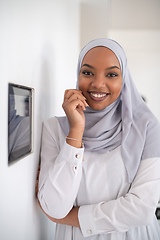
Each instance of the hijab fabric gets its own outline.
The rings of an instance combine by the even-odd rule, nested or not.
[[[132,80],[127,64],[127,60],[124,52],[122,48],[118,43],[111,39],[101,38],[102,39],[97,39],[90,42],[81,50],[78,61],[77,78],[78,79],[82,62],[84,57],[88,51],[95,47],[101,46],[106,47],[112,51],[116,56],[120,64],[123,82],[120,95],[115,102],[101,110],[95,110],[89,107],[88,106],[84,112],[85,116],[85,128],[83,138],[83,140],[85,151],[95,151],[102,153],[113,150],[114,149],[121,145],[121,152],[125,167],[128,174],[128,181],[132,182],[136,174],[141,160],[148,159],[146,158],[160,157],[160,125],[158,121],[146,105],[136,88]],[[59,124],[67,137],[69,130],[69,125],[67,117],[58,117]],[[78,81],[77,79],[77,90],[78,88]]]

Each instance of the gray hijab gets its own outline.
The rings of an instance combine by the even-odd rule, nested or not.
[[[113,51],[119,61],[121,68],[123,82],[120,95],[117,100],[107,107],[101,110],[94,110],[88,106],[84,112],[85,116],[85,128],[83,138],[83,142],[85,147],[85,151],[96,151],[100,153],[103,153],[114,149],[121,145],[121,153],[128,176],[128,181],[132,182],[136,174],[141,160],[148,159],[146,158],[160,157],[160,125],[158,121],[146,105],[136,88],[132,80],[127,64],[127,60],[124,52],[121,46],[116,42],[110,39],[103,38],[101,39],[97,39],[90,42],[82,49],[79,56],[77,72],[77,79],[79,78],[79,74],[82,62],[84,57],[89,50],[95,47],[102,46],[106,47]],[[57,117],[60,125],[66,136],[68,135],[69,127],[67,117]],[[78,88],[78,79],[77,81],[77,90]]]

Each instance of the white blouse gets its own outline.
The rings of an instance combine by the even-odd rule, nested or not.
[[[160,158],[152,158],[141,161],[137,174],[132,184],[128,183],[127,173],[121,155],[121,146],[112,151],[101,154],[94,152],[85,152],[85,148],[75,148],[66,143],[65,136],[58,122],[57,118],[54,117],[45,121],[43,125],[41,160],[41,168],[39,182],[39,190],[38,197],[42,207],[47,214],[54,218],[64,218],[74,206],[80,206],[78,215],[80,228],[73,227],[57,223],[55,240],[81,240],[86,238],[90,240],[160,240],[160,229],[155,215],[155,211],[158,201],[160,193]]]

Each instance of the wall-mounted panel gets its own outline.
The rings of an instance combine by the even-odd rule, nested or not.
[[[17,160],[21,159],[29,154],[33,151],[32,138],[33,126],[33,89],[25,86],[13,84],[9,83],[8,98],[8,162],[9,164],[16,161]]]

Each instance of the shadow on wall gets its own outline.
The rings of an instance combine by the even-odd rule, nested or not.
[[[37,68],[35,68],[36,70],[36,75],[33,81],[35,81],[35,116],[35,144],[34,149],[36,150],[35,155],[36,153],[35,158],[40,160],[41,137],[42,127],[42,122],[46,119],[51,118],[49,117],[53,116],[54,107],[52,99],[53,93],[54,80],[53,73],[53,66],[55,66],[54,61],[54,56],[52,47],[46,44],[42,50],[42,53],[36,64]],[[48,219],[40,209],[37,203],[37,199],[35,199],[35,205],[33,210],[35,209],[36,219],[38,216],[39,222],[39,230],[40,240],[45,240],[54,239],[55,225],[55,224]],[[35,179],[37,175],[38,166],[35,175],[36,173]]]
[[[39,142],[41,139],[42,126],[42,122],[46,119],[50,118],[53,114],[51,110],[54,109],[53,102],[52,104],[53,86],[53,71],[54,61],[52,49],[49,45],[45,45],[42,51],[39,73],[39,79],[37,89],[39,89],[39,93],[37,101],[37,115],[36,124],[38,125],[36,130],[38,135],[37,138]]]
[[[51,84],[53,81],[53,77],[52,66],[54,66],[53,63],[53,57],[52,52],[49,46],[46,45],[43,50],[42,53],[41,65],[41,69],[40,82],[39,80],[41,95],[39,105],[39,113],[41,113],[42,121],[45,119],[49,118],[51,113]]]

